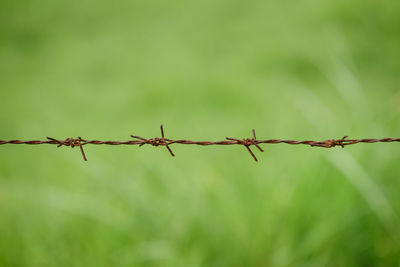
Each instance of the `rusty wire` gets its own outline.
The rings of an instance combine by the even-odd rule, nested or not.
[[[302,141],[274,139],[262,140],[258,140],[256,137],[255,130],[252,131],[252,138],[247,138],[239,139],[227,137],[222,141],[202,141],[180,140],[176,140],[165,138],[163,126],[161,124],[161,138],[157,137],[149,139],[133,135],[130,136],[136,140],[122,141],[112,141],[90,140],[85,140],[80,137],[76,138],[68,138],[63,140],[47,137],[47,140],[33,140],[29,141],[15,140],[0,140],[0,145],[9,144],[24,144],[33,145],[50,144],[57,145],[57,147],[65,146],[73,148],[75,147],[79,147],[84,160],[87,161],[83,146],[88,144],[97,145],[138,145],[140,147],[146,144],[154,146],[165,146],[169,152],[171,156],[175,156],[170,147],[172,144],[195,145],[205,146],[216,145],[243,145],[257,163],[258,160],[250,147],[254,146],[261,152],[265,151],[258,145],[263,144],[277,144],[282,143],[292,145],[307,145],[314,147],[332,148],[338,146],[344,148],[345,146],[363,143],[375,143],[382,142],[386,143],[393,142],[400,142],[400,138],[365,139],[348,139],[348,135],[340,139],[330,139],[323,141],[316,141],[306,140]]]

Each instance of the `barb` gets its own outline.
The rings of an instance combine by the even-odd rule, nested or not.
[[[75,147],[79,147],[84,160],[87,161],[83,146],[90,144],[93,145],[137,145],[140,147],[146,144],[149,144],[153,146],[165,146],[171,156],[175,156],[170,147],[173,144],[206,146],[215,145],[243,145],[255,161],[258,162],[257,158],[250,147],[254,146],[261,152],[265,151],[258,145],[263,144],[278,144],[282,143],[292,145],[307,145],[313,147],[333,148],[339,146],[343,148],[346,146],[362,143],[368,144],[381,142],[383,143],[400,142],[400,138],[365,139],[347,139],[349,136],[345,136],[340,139],[328,139],[324,141],[315,141],[307,140],[303,141],[275,139],[261,140],[257,140],[254,128],[252,132],[253,137],[240,139],[226,137],[226,140],[220,141],[204,141],[180,140],[176,140],[165,138],[163,126],[161,124],[161,138],[157,137],[147,139],[139,136],[131,135],[131,137],[137,140],[120,141],[85,140],[80,137],[76,138],[68,138],[63,140],[47,137],[47,140],[32,140],[28,141],[18,140],[0,140],[0,145],[9,144],[18,144],[37,145],[46,144],[57,145],[57,147],[65,146],[73,148]]]
[[[317,142],[313,144],[310,145],[313,146],[317,146],[321,147],[330,148],[337,146],[341,146],[343,148],[348,145],[354,144],[355,141],[358,141],[356,140],[347,140],[345,139],[349,136],[344,136],[343,138],[336,140],[334,139],[330,140],[326,140],[322,142]]]
[[[257,147],[261,152],[264,152],[264,150],[258,145],[256,137],[255,131],[253,128],[252,133],[253,133],[253,137],[252,139],[248,139],[250,138],[240,140],[238,139],[226,137],[227,141],[228,140],[236,141],[236,144],[239,144],[244,145],[250,154],[254,159],[257,163],[258,161],[258,160],[250,148],[251,145],[253,145]]]
[[[133,138],[135,138],[140,140],[141,141],[139,145],[139,147],[143,146],[145,144],[150,144],[153,146],[166,146],[167,149],[171,155],[171,156],[175,156],[171,149],[170,149],[169,145],[164,136],[164,134],[163,125],[160,126],[161,130],[161,138],[156,137],[154,138],[148,139],[133,135],[130,136]]]
[[[82,140],[80,136],[76,139],[72,138],[68,138],[64,140],[65,141],[55,139],[50,137],[47,137],[47,139],[56,143],[57,145],[58,143],[57,148],[63,146],[69,146],[72,148],[76,147],[74,146],[79,146],[80,148],[81,153],[85,162],[87,159],[85,153],[83,149],[83,145],[87,145],[86,140]]]

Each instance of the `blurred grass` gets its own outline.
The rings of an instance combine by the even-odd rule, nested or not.
[[[324,139],[349,135],[353,137],[398,137],[400,130],[400,49],[400,1],[350,1],[147,1],[13,1],[3,0],[0,9],[0,139],[41,139],[47,136],[62,138],[80,136],[90,139],[128,140],[132,132],[142,136],[159,136],[159,124],[164,123],[167,137],[207,140],[250,136],[253,127],[261,138]],[[77,150],[47,146],[1,146],[0,154],[0,266],[400,266],[399,195],[400,154],[396,144],[357,145],[343,151],[280,145],[266,147],[257,165],[241,147],[173,147],[176,157],[171,159],[165,149],[90,146],[85,149],[90,162],[83,162]]]

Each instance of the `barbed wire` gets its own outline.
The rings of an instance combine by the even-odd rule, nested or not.
[[[63,140],[47,137],[47,140],[32,140],[28,141],[18,140],[0,140],[0,145],[9,144],[18,144],[37,145],[48,144],[57,145],[57,147],[65,146],[73,148],[75,147],[79,147],[84,160],[87,161],[87,158],[83,146],[90,144],[95,145],[137,145],[140,147],[147,144],[157,147],[158,146],[165,146],[171,156],[175,156],[170,147],[170,146],[174,144],[207,146],[214,145],[243,145],[255,161],[258,162],[257,158],[250,147],[254,146],[261,152],[265,151],[258,145],[263,144],[277,144],[282,143],[292,145],[307,145],[314,147],[332,148],[338,146],[344,148],[345,146],[363,143],[368,143],[368,144],[381,142],[385,143],[396,142],[400,142],[400,138],[365,139],[347,139],[349,136],[345,136],[340,139],[330,139],[322,141],[318,141],[306,140],[302,141],[277,139],[257,140],[254,128],[252,131],[252,138],[245,138],[241,139],[226,137],[226,139],[222,141],[203,141],[181,140],[176,140],[165,138],[163,126],[161,124],[161,138],[157,137],[149,139],[133,135],[130,136],[136,140],[122,141],[112,141],[90,140],[82,139],[81,137],[75,138],[68,138]]]

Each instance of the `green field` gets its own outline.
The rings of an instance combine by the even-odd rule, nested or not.
[[[352,138],[400,137],[400,1],[345,0],[329,1],[260,1],[211,0],[193,1],[22,1],[3,0],[0,4],[0,139],[44,139],[48,136],[60,139],[81,136],[86,139],[131,140],[131,134],[147,137],[159,136],[159,126],[163,123],[167,137],[175,139],[222,140],[226,137],[249,138],[254,127],[259,138],[305,139],[324,140],[348,135]],[[49,146],[0,145],[0,266],[305,266],[400,266],[400,143],[384,143],[328,149],[304,146],[264,145],[264,154],[255,149],[260,162],[254,162],[245,148],[238,146],[221,147],[171,146],[177,157],[172,158],[164,147],[142,146],[85,146],[88,162],[83,161],[78,148]]]

